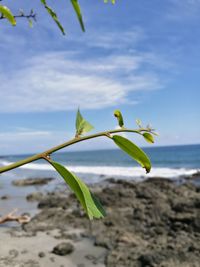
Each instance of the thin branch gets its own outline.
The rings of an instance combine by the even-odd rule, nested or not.
[[[66,142],[47,150],[43,152],[16,162],[0,168],[0,174],[19,167],[31,162],[41,159],[43,159],[47,157],[53,153],[64,148],[79,142],[86,140],[93,139],[99,137],[105,137],[110,138],[110,135],[113,134],[117,133],[124,132],[136,133],[140,135],[143,133],[141,132],[152,132],[148,129],[144,128],[135,129],[131,129],[121,128],[122,129],[112,130],[106,131],[97,133],[92,135],[77,137],[74,138]]]
[[[34,11],[32,9],[29,14],[24,14],[23,10],[22,12],[21,10],[19,15],[15,15],[12,17],[16,18],[20,18],[33,19],[35,22],[36,20],[36,13],[32,12]],[[6,19],[6,17],[1,14],[0,19],[1,20],[2,19]]]
[[[2,224],[9,221],[15,221],[21,224],[26,223],[30,221],[30,216],[26,215],[18,215],[20,216],[14,215],[17,211],[17,209],[14,210],[6,215],[2,217],[0,217],[0,224]]]

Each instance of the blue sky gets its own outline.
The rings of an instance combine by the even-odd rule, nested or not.
[[[0,67],[0,119],[1,123],[0,134],[0,154],[32,153],[43,150],[74,136],[74,124],[76,111],[79,106],[83,114],[95,127],[96,131],[116,128],[116,122],[112,112],[116,109],[121,109],[125,119],[127,127],[135,127],[135,119],[140,118],[144,124],[151,123],[160,134],[155,145],[191,144],[200,142],[200,107],[199,103],[200,67],[200,0],[168,0],[164,1],[156,0],[128,0],[124,1],[118,0],[115,5],[105,4],[101,0],[91,1],[80,1],[86,28],[86,33],[82,33],[79,26],[69,1],[47,1],[55,9],[68,34],[64,37],[38,1],[18,1],[13,3],[9,1],[0,2],[8,5],[14,13],[18,13],[19,6],[28,12],[33,7],[37,14],[37,21],[31,30],[26,20],[18,20],[17,27],[11,27],[5,20],[0,22],[0,56],[1,60]],[[101,138],[97,141],[90,141],[83,144],[74,146],[74,150],[85,149],[113,148],[109,141]],[[140,146],[146,145],[144,141],[132,136]]]

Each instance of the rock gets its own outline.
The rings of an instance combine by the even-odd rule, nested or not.
[[[87,217],[81,208],[77,205],[77,201],[73,195],[62,196],[59,192],[47,194],[40,202],[41,211],[27,224],[23,226],[27,233],[41,231],[49,231],[53,229],[58,229],[56,238],[61,238],[65,239],[72,238],[75,242],[77,237],[73,237],[74,229],[81,229],[81,233],[78,238],[86,238],[94,241],[94,245],[103,247],[105,252],[102,257],[105,262],[106,267],[142,267],[146,266],[161,267],[169,267],[174,266],[179,267],[188,266],[195,267],[199,266],[200,249],[200,190],[198,191],[196,186],[188,182],[183,184],[175,183],[171,180],[155,178],[138,183],[122,180],[112,180],[104,185],[92,188],[104,206],[107,212],[107,216],[101,220],[94,220],[92,223],[92,231]],[[74,247],[67,252],[60,244],[52,250],[56,253],[72,253]],[[68,236],[72,229],[72,237]],[[60,245],[62,249],[57,248]]]
[[[48,178],[30,178],[24,179],[14,180],[12,183],[13,185],[18,186],[24,186],[39,185],[45,185],[52,181],[53,180],[55,179],[51,177],[46,177]]]
[[[54,253],[54,254],[62,256],[70,254],[74,251],[74,247],[71,243],[67,242],[63,242],[54,247],[52,253]]]
[[[27,201],[33,202],[34,201],[41,201],[41,200],[43,197],[43,193],[39,192],[34,192],[26,196]]]
[[[6,200],[10,198],[10,196],[8,195],[4,195],[0,197],[1,200]]]
[[[44,252],[40,252],[39,251],[38,256],[41,258],[45,257],[45,253]]]
[[[69,207],[69,203],[66,197],[54,196],[50,196],[52,197],[48,197],[41,199],[38,205],[39,210],[40,209],[49,208],[55,208],[57,207],[65,209],[68,207]]]
[[[148,254],[145,254],[141,255],[138,259],[138,260],[140,263],[142,267],[154,267],[156,265],[160,264],[161,260],[162,262],[162,258],[161,254],[159,255]]]

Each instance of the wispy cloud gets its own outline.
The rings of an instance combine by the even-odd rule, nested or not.
[[[0,150],[1,155],[4,154],[9,154],[10,150],[14,150],[18,153],[27,153],[27,150],[31,153],[44,150],[59,143],[60,142],[61,143],[68,138],[69,138],[67,134],[64,132],[60,131],[60,132],[36,130],[29,129],[19,131],[18,129],[13,129],[13,131],[5,132],[1,132],[0,135]],[[20,147],[20,152],[19,150]]]
[[[62,52],[48,52],[48,53],[33,57],[25,61],[19,70],[12,71],[7,73],[5,72],[0,74],[1,84],[1,99],[0,112],[24,112],[53,111],[68,110],[76,108],[80,106],[85,109],[97,109],[125,103],[129,103],[129,93],[139,91],[157,89],[161,86],[158,76],[154,73],[143,70],[143,65],[151,64],[145,54],[137,55],[132,54],[128,55],[115,55],[102,57],[102,56],[91,58],[86,60],[79,55]]]
[[[70,139],[74,137],[74,134],[70,134],[64,131],[46,131],[34,130],[28,129],[24,131],[20,131],[17,129],[13,130],[13,132],[0,132],[0,155],[7,155],[11,153],[22,154],[27,153],[38,153],[46,150],[57,145],[65,142]],[[66,148],[66,151],[86,150],[108,148],[113,148],[114,146],[111,141],[104,137],[102,137],[97,140],[90,140],[86,142],[82,142],[72,146]]]
[[[84,39],[84,44],[89,47],[95,47],[99,48],[115,50],[116,49],[124,49],[132,47],[145,40],[146,36],[142,28],[140,27],[136,27],[128,29],[127,31],[123,31],[123,35],[118,29],[118,31],[111,29],[113,30],[107,31],[105,33],[105,29],[98,28],[98,32],[95,31],[88,33],[87,37],[83,35],[82,39]]]
[[[38,138],[38,136],[41,137],[45,137],[53,135],[54,134],[48,131],[33,130],[19,131],[17,130],[13,132],[1,132],[0,135],[0,139],[6,141],[6,140],[8,141],[12,140],[12,139],[16,141],[16,139],[20,140],[20,138],[23,142],[24,138]]]
[[[167,15],[167,17],[168,19],[185,21],[187,19],[194,19],[199,17],[200,5],[200,0],[181,0],[183,1],[175,0],[169,0],[171,7],[169,12]]]

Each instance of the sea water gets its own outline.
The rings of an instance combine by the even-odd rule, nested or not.
[[[200,145],[186,145],[182,146],[152,147],[144,148],[144,150],[151,160],[152,164],[152,169],[150,173],[146,174],[144,169],[139,166],[133,159],[120,150],[109,150],[87,151],[73,152],[57,153],[52,156],[53,160],[57,161],[65,166],[70,170],[83,177],[86,181],[97,182],[104,178],[112,177],[119,178],[127,178],[135,180],[151,177],[176,178],[182,176],[192,175],[200,170]],[[19,175],[22,178],[27,177],[53,175],[54,171],[52,167],[48,163],[43,160],[40,160],[23,166],[18,169],[7,172],[9,173],[2,174],[13,178]],[[30,155],[19,155],[11,156],[4,156],[0,157],[0,167],[22,159]]]
[[[120,150],[107,150],[55,153],[52,157],[52,159],[62,164],[75,173],[88,184],[103,181],[109,178],[132,179],[130,180],[139,181],[153,177],[157,177],[175,179],[182,177],[189,176],[200,171],[200,145],[187,145],[183,146],[178,146],[158,147],[144,148],[144,150],[151,160],[152,164],[152,169],[150,173],[146,174],[144,169],[131,158]],[[66,188],[62,178],[58,175],[50,164],[44,160],[39,160],[2,174],[0,174],[0,197],[4,195],[10,196],[9,201],[0,201],[0,213],[5,213],[16,207],[20,207],[20,211],[23,212],[28,211],[32,213],[36,212],[36,204],[29,203],[25,201],[27,195],[34,192],[44,192],[55,190],[55,188],[64,189]],[[35,186],[17,187],[12,185],[12,181],[18,179],[24,179],[29,177],[33,178],[42,177],[55,177],[55,180],[44,186]],[[0,156],[0,167],[20,160],[32,155],[11,155],[9,156]]]

